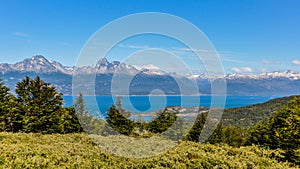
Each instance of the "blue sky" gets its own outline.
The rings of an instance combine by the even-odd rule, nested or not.
[[[238,72],[243,73],[255,73],[288,70],[300,71],[300,0],[220,0],[185,1],[167,0],[163,1],[157,0],[115,0],[111,1],[105,0],[98,1],[70,0],[0,0],[0,62],[13,63],[38,54],[44,55],[48,59],[56,60],[65,65],[75,65],[79,52],[89,38],[101,27],[117,18],[131,14],[143,12],[160,12],[172,14],[185,19],[195,25],[206,34],[219,53],[226,73]],[[116,59],[120,59],[135,49],[141,49],[145,47],[172,48],[172,46],[167,46],[162,42],[153,41],[146,37],[142,40],[138,38],[125,41],[116,48],[112,55],[117,55]]]

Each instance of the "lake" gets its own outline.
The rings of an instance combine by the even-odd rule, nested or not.
[[[167,106],[183,106],[187,107],[202,106],[211,106],[212,96],[127,96],[123,97],[122,104],[124,108],[131,111],[135,113],[140,113],[151,112],[156,111],[162,109]],[[116,97],[110,96],[85,96],[84,99],[86,103],[86,107],[91,110],[91,114],[99,115],[99,112],[101,112],[101,116],[106,116],[108,110],[112,104],[116,101]],[[226,96],[225,108],[229,108],[245,106],[260,103],[265,102],[271,99],[278,98],[273,96]],[[63,96],[65,102],[64,106],[73,106],[73,96]],[[219,102],[221,103],[215,102],[212,106],[219,106],[218,104],[222,105],[222,101]]]

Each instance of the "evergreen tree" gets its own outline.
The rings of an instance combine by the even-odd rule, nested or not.
[[[211,135],[207,141],[208,143],[213,144],[218,144],[222,143],[227,144],[231,146],[238,147],[245,145],[247,140],[246,140],[247,138],[245,129],[233,126],[226,126],[226,127],[221,124],[219,124],[212,135]]]
[[[128,119],[121,114],[113,104],[112,108],[111,106],[108,112],[108,115],[106,120],[110,127],[115,130],[115,131],[121,133],[119,134],[129,135],[131,134],[134,128],[134,122],[132,120]]]
[[[116,103],[116,107],[119,113],[123,115],[124,117],[129,118],[131,116],[131,112],[127,110],[122,107],[122,98],[123,97],[119,96],[118,95]]]
[[[23,116],[23,131],[28,132],[58,133],[75,132],[78,128],[79,123],[74,119],[72,118],[76,118],[75,112],[63,107],[63,101],[62,94],[56,91],[55,87],[51,86],[50,83],[46,83],[37,76],[34,80],[27,76],[26,78],[20,82],[17,83],[16,91],[18,104],[20,111]],[[65,127],[69,127],[73,125],[76,125],[75,129],[69,130],[71,129],[66,130]],[[70,123],[76,123],[71,125]]]
[[[77,116],[84,131],[88,133],[89,134],[101,134],[105,124],[104,120],[100,119],[97,118],[92,115],[89,115],[90,110],[86,108],[86,106],[82,93],[80,93],[78,98],[75,99],[74,106],[76,113]]]
[[[6,111],[5,112],[5,122],[6,126],[5,127],[7,132],[17,132],[22,130],[23,128],[23,116],[22,116],[20,107],[18,105],[16,98],[12,95],[11,94],[8,98],[8,99],[5,106]]]
[[[161,133],[167,130],[173,125],[177,118],[176,113],[177,112],[172,112],[165,109],[164,111],[160,111],[157,113],[158,117],[154,120],[148,123],[147,123],[140,121],[136,122],[127,118],[131,116],[131,112],[126,110],[122,108],[121,99],[121,97],[118,97],[118,101],[116,102],[117,108],[114,104],[108,111],[108,115],[106,119],[107,124],[111,127],[106,126],[104,131],[105,135],[110,134],[116,134],[116,132],[122,134],[135,137],[150,137],[154,135],[154,134]],[[180,134],[176,131],[175,135],[176,134]],[[169,133],[170,136],[173,133]],[[110,130],[113,129],[114,131]],[[173,132],[175,131],[170,131]]]
[[[263,122],[259,123],[253,127],[250,134],[249,143],[252,143],[268,147],[272,149],[276,149],[278,148],[284,150],[284,160],[288,160],[297,164],[300,164],[300,132],[300,97],[295,97],[292,101],[275,113],[268,119]]]
[[[197,142],[199,142],[199,138],[201,133],[201,131],[205,123],[207,117],[207,113],[202,113],[198,115],[195,121],[193,126],[185,138],[185,140]]]
[[[0,79],[0,131],[5,131],[6,129],[6,115],[7,111],[5,106],[7,105],[7,98],[9,94],[9,88],[5,86],[2,82],[2,79]]]
[[[74,106],[76,113],[76,114],[81,125],[83,129],[87,132],[89,131],[87,130],[91,130],[92,125],[91,127],[92,116],[89,116],[90,109],[86,109],[85,105],[85,101],[84,101],[82,93],[80,93],[78,98],[75,99]]]
[[[78,98],[75,99],[74,105],[76,112],[77,116],[87,116],[89,114],[90,110],[86,108],[86,106],[82,93],[80,93]]]
[[[172,112],[166,109],[164,111],[160,111],[157,113],[158,117],[154,120],[148,123],[147,127],[150,132],[155,133],[161,133],[167,130],[173,125],[177,118],[176,113],[178,112]]]
[[[75,109],[72,107],[68,107],[63,109],[62,108],[62,112],[61,110],[56,118],[57,120],[58,118],[58,126],[55,127],[59,128],[56,130],[60,132],[58,133],[71,133],[82,132],[83,130],[76,115]]]
[[[19,110],[20,110],[17,105],[16,98],[10,93],[10,89],[3,84],[1,78],[0,80],[0,131],[10,131],[15,132],[21,130],[22,125],[22,121],[21,116]]]

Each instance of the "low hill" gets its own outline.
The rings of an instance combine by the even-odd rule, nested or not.
[[[223,114],[221,123],[226,126],[232,125],[235,126],[244,127],[248,128],[252,126],[258,122],[268,117],[282,106],[286,104],[295,97],[300,97],[300,96],[290,96],[288,97],[278,98],[270,100],[266,102],[258,104],[236,108],[231,108],[225,109]]]

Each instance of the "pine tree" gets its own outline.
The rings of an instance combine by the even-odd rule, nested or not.
[[[115,131],[121,133],[119,134],[129,135],[131,134],[134,128],[134,122],[132,120],[128,119],[121,114],[113,104],[112,108],[111,106],[108,112],[108,115],[106,120],[110,127],[115,130]]]
[[[10,89],[3,84],[1,78],[0,80],[0,131],[11,131],[15,132],[21,130],[21,125],[22,121],[18,106],[17,105],[16,98],[10,93]]]
[[[166,109],[163,111],[161,111],[157,113],[157,115],[158,117],[154,120],[148,123],[148,130],[154,133],[161,133],[167,130],[173,125],[177,118],[176,113],[177,112],[172,112]]]
[[[86,106],[82,93],[80,93],[78,98],[75,99],[74,106],[76,113],[76,114],[81,125],[83,130],[89,134],[101,134],[105,124],[104,120],[100,119],[97,118],[92,115],[89,114],[90,110],[86,108]]]
[[[84,100],[82,93],[80,93],[78,98],[75,99],[74,105],[76,112],[77,115],[81,117],[82,116],[86,116],[88,115],[90,110],[88,109],[86,109],[85,101]]]
[[[59,131],[59,133],[73,133],[82,132],[83,130],[78,119],[76,115],[75,109],[72,107],[69,107],[62,109],[62,111],[57,115],[56,119],[58,119],[57,127],[57,131]]]
[[[122,107],[122,99],[124,99],[120,96],[118,96],[117,99],[116,103],[116,107],[119,113],[123,115],[124,117],[129,118],[131,116],[131,112],[127,110]]]
[[[6,111],[5,106],[7,102],[6,99],[8,94],[9,88],[3,85],[5,84],[2,83],[2,79],[0,79],[0,131],[5,131],[6,129],[6,120],[5,122],[6,116]]]
[[[23,116],[23,132],[31,132],[54,133],[61,133],[72,132],[78,129],[78,121],[76,125],[76,119],[75,111],[63,107],[63,101],[62,94],[56,91],[55,87],[51,86],[50,83],[46,83],[37,76],[34,80],[27,76],[25,79],[17,83],[16,91],[17,97],[18,106],[20,107],[21,113]],[[73,126],[72,125],[76,126],[74,130],[68,129],[66,131],[65,127]],[[75,124],[69,124],[73,122]]]

